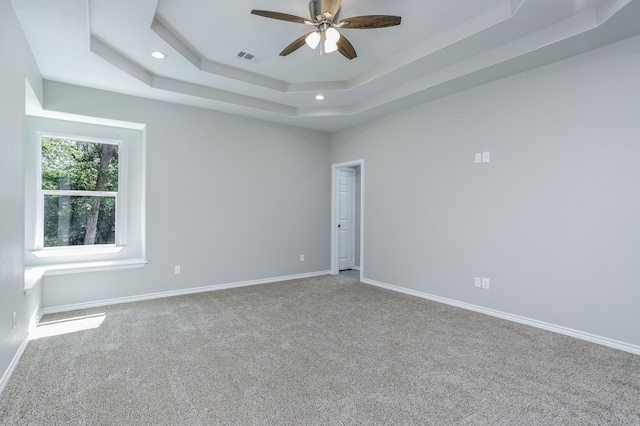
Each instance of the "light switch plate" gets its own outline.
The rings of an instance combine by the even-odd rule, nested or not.
[[[475,277],[475,287],[476,287],[480,288],[482,285],[482,281],[480,277]]]
[[[482,161],[483,163],[491,161],[490,160],[490,152],[483,152],[482,155]]]
[[[482,154],[480,153],[476,153],[475,156],[475,163],[481,163],[482,161]]]

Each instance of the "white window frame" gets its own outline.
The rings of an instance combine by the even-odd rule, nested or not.
[[[127,145],[120,140],[46,132],[38,132],[37,160],[36,173],[36,207],[37,211],[36,224],[36,250],[31,252],[37,257],[75,257],[85,255],[110,254],[119,252],[126,246],[127,226],[127,189],[128,185],[127,166]],[[42,190],[42,141],[44,137],[73,140],[83,142],[118,145],[118,193],[103,191]],[[55,247],[44,247],[44,195],[101,196],[115,197],[116,201],[115,228],[115,244],[82,245]]]

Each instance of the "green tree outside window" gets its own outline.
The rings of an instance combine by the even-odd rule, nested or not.
[[[102,244],[114,244],[116,232],[116,205],[118,190],[118,144],[98,143],[51,137],[42,137],[41,186],[44,204],[44,247],[72,246]]]

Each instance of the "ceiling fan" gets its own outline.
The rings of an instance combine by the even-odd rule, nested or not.
[[[342,35],[335,28],[346,29],[371,29],[395,26],[401,24],[401,17],[388,15],[372,15],[360,16],[339,20],[337,19],[343,0],[310,0],[309,7],[311,19],[304,18],[284,13],[262,10],[252,10],[252,14],[269,18],[308,25],[316,27],[316,30],[308,33],[295,40],[281,52],[279,56],[286,56],[300,48],[305,44],[314,49],[320,45],[321,54],[337,51],[350,60],[356,58],[357,54],[352,44]]]

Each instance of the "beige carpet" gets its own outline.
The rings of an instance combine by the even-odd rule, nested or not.
[[[352,277],[323,277],[118,305],[50,316],[42,322],[105,313],[104,321],[98,328],[34,340],[29,345],[0,399],[0,425],[95,425],[330,424],[507,425],[640,425],[640,357],[583,341],[362,284]]]

